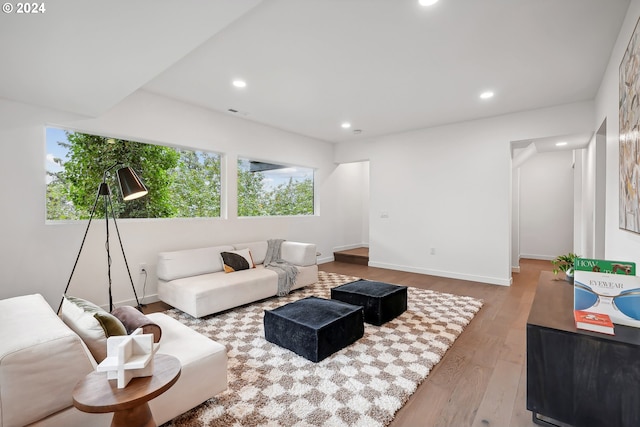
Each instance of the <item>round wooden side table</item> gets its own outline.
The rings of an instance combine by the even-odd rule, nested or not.
[[[158,396],[170,388],[179,378],[181,371],[181,365],[178,359],[172,356],[157,353],[154,357],[153,376],[133,378],[125,388],[118,389],[116,380],[108,380],[105,372],[93,372],[89,374],[75,386],[73,393],[73,402],[75,407],[82,411],[92,413],[101,413],[114,412],[111,427],[157,427],[149,408],[148,401]]]

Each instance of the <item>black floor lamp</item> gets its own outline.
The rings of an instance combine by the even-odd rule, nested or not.
[[[109,237],[109,212],[110,210],[127,271],[136,301],[136,308],[141,309],[124,250],[112,204],[110,188],[106,182],[106,177],[108,172],[121,164],[117,163],[104,171],[103,176],[103,180],[99,187],[97,195],[91,211],[89,221],[69,279],[63,295],[66,294],[77,265],[93,218],[100,198],[104,198],[105,225],[106,227],[106,241],[105,246],[107,254],[108,279],[109,311],[113,311],[111,270],[111,263]],[[123,200],[127,201],[136,199],[147,194],[149,192],[131,167],[123,167],[118,170],[117,174]],[[60,313],[64,296],[63,296],[58,309],[58,313]]]

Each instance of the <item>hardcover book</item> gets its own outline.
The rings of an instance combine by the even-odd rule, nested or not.
[[[640,278],[637,276],[576,270],[574,274],[574,310],[587,311],[598,314],[607,314],[613,323],[635,327],[640,327]]]
[[[614,330],[614,326],[609,316],[605,314],[594,313],[585,311],[574,310],[574,317],[577,328],[597,332],[613,335],[615,335]]]
[[[620,274],[631,275],[636,276],[636,266],[634,262],[620,261],[606,260],[582,258],[576,258],[574,262],[574,271],[589,271],[605,273]]]

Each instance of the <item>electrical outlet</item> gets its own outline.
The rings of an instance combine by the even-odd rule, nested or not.
[[[139,266],[139,274],[147,274],[148,272],[147,268],[147,264],[145,263],[140,263]]]
[[[431,255],[435,255],[436,251],[436,249],[432,247],[431,249],[430,247],[430,253]]]

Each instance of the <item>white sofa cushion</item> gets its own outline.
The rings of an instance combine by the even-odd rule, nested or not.
[[[249,249],[251,253],[253,260],[255,264],[263,264],[266,254],[268,246],[267,241],[257,241],[253,242],[233,244],[234,248],[238,250],[241,249]]]
[[[66,408],[66,409],[28,425],[28,427],[69,427],[73,426],[110,427],[113,416],[113,413],[89,413],[80,411],[73,406]]]
[[[224,246],[218,246],[159,253],[159,257],[157,273],[159,279],[167,281],[192,276],[218,272],[223,270],[223,267],[220,252],[234,250],[234,246],[226,245]]]
[[[158,296],[162,301],[187,313],[194,317],[200,317],[226,310],[276,295],[278,284],[278,276],[276,272],[268,269],[261,264],[254,269],[240,271],[229,274],[220,272],[167,281],[158,281]],[[317,265],[298,267],[299,271],[293,290],[316,282],[318,269]]]
[[[298,266],[309,266],[317,264],[316,245],[314,244],[284,241],[281,247],[281,256],[283,260]]]
[[[67,327],[40,294],[35,294],[0,300],[0,426],[5,427],[24,426],[62,410],[72,405],[72,392],[77,382],[94,369],[91,356],[80,337]]]
[[[158,281],[158,297],[163,301],[195,317],[200,317],[269,297],[275,295],[277,291],[278,276],[276,272],[266,269],[261,264],[254,269],[238,271],[231,274],[220,272],[176,279],[169,282]]]
[[[318,282],[318,267],[315,263],[314,265],[304,266],[298,266],[298,274],[296,278],[296,282],[292,288],[293,289],[298,289],[303,287]]]
[[[182,367],[181,375],[176,383],[171,387],[170,392],[165,393],[150,401],[149,405],[157,425],[161,425],[173,418],[178,414],[186,412],[198,404],[227,389],[227,351],[226,347],[210,339],[170,317],[162,313],[151,313],[146,316],[160,326],[163,331],[158,353],[172,355],[180,360]]]

